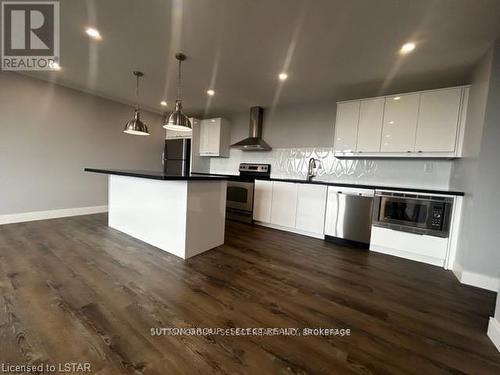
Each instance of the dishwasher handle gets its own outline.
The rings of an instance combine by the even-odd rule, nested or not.
[[[349,191],[336,191],[337,194],[341,194],[351,196],[368,197],[373,198],[374,196],[374,194],[370,192]]]

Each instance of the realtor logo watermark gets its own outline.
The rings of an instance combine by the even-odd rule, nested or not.
[[[2,31],[1,44],[1,66],[2,70],[20,71],[59,70],[59,52],[60,40],[59,25],[59,1],[1,1],[1,27]]]

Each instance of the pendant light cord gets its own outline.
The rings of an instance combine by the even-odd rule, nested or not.
[[[178,85],[177,100],[179,101],[181,97],[181,64],[182,62],[179,58],[178,80]]]
[[[137,73],[136,78],[136,109],[139,110],[139,76]]]

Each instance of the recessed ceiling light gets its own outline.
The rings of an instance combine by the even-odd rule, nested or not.
[[[88,27],[85,30],[86,34],[92,38],[96,40],[101,40],[102,38],[98,30],[94,28]]]
[[[393,100],[397,100],[396,101],[401,99],[401,97],[399,96],[397,96],[393,98]]]
[[[281,81],[285,81],[288,77],[289,76],[285,73],[281,73],[279,74],[279,78]]]
[[[411,42],[407,42],[409,43],[406,43],[401,47],[400,52],[402,54],[407,54],[413,51],[415,48],[416,47],[415,43]]]
[[[209,89],[208,91],[207,89],[207,93],[209,96],[213,96],[215,95],[215,91],[211,89]]]
[[[167,106],[167,102],[165,101],[161,101],[160,104],[162,106]]]

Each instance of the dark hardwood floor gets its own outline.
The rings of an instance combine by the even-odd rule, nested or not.
[[[13,364],[40,363],[90,362],[94,374],[390,374],[412,373],[417,374],[500,374],[500,355],[485,334],[489,317],[493,314],[495,293],[459,284],[452,273],[439,268],[375,253],[344,248],[317,240],[261,227],[228,222],[225,245],[186,262],[107,227],[105,214],[78,217],[0,226],[0,362]],[[151,327],[299,327],[350,328],[351,336],[299,336],[151,336]]]

